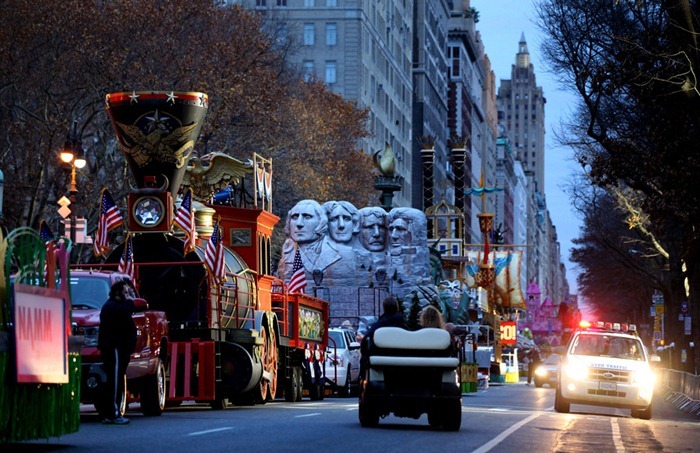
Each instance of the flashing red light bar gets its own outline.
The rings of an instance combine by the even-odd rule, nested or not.
[[[581,320],[579,323],[579,329],[587,329],[592,328],[604,330],[612,330],[626,332],[637,332],[636,325],[632,324],[621,323],[617,323],[598,321],[594,323],[586,320]]]

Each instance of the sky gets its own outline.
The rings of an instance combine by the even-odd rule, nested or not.
[[[470,6],[476,8],[479,13],[479,21],[476,25],[476,29],[481,34],[485,52],[488,56],[495,74],[497,91],[501,79],[510,79],[521,35],[524,33],[535,74],[537,86],[541,86],[546,99],[545,110],[545,195],[550,216],[556,229],[560,246],[562,260],[567,270],[567,278],[571,293],[577,294],[576,278],[577,270],[569,260],[570,250],[573,246],[572,240],[578,237],[582,221],[576,216],[569,198],[564,189],[576,167],[573,157],[573,151],[556,143],[554,131],[558,129],[560,123],[568,113],[568,106],[573,104],[574,95],[564,91],[556,75],[550,72],[541,58],[539,49],[544,36],[535,24],[536,10],[532,0],[471,0]]]

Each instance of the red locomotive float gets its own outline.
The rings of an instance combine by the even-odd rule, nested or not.
[[[186,251],[184,240],[171,232],[175,198],[182,185],[188,161],[208,107],[208,97],[202,93],[174,92],[132,92],[107,95],[107,108],[122,151],[137,185],[129,196],[128,229],[133,251],[134,279],[141,296],[147,300],[151,309],[165,312],[168,320],[166,402],[173,404],[189,400],[209,403],[216,408],[225,408],[228,403],[251,404],[273,400],[283,388],[286,401],[299,401],[305,388],[312,399],[323,399],[324,373],[323,367],[329,315],[328,302],[304,294],[289,293],[284,282],[271,275],[271,234],[279,218],[269,211],[269,190],[258,183],[271,175],[271,162],[255,155],[252,163],[244,164],[253,177],[234,178],[243,186],[249,181],[253,183],[253,199],[232,199],[225,205],[207,203],[196,213],[198,237],[193,251]],[[213,276],[206,264],[207,244],[217,229],[220,234],[225,271],[221,277]],[[121,244],[108,255],[106,263],[120,262],[126,244]]]

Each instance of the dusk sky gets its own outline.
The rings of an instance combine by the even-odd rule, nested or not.
[[[500,79],[510,79],[512,66],[515,60],[521,35],[525,34],[531,63],[534,68],[537,85],[542,87],[544,95],[547,101],[545,105],[545,193],[549,212],[557,231],[563,261],[567,270],[567,277],[572,293],[577,293],[576,280],[577,271],[569,260],[570,250],[573,245],[571,241],[578,236],[582,222],[575,214],[564,188],[574,171],[576,163],[572,161],[573,151],[556,143],[554,134],[564,116],[568,115],[570,105],[573,105],[573,95],[563,90],[556,75],[551,73],[542,61],[539,50],[543,37],[534,22],[536,18],[533,0],[471,0],[471,6],[479,11],[479,20],[475,27],[481,34],[486,54],[489,56],[496,79],[496,90],[500,84]]]

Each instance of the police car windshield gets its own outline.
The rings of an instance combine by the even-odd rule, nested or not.
[[[571,354],[587,356],[599,356],[619,358],[631,360],[643,360],[642,346],[640,340],[609,335],[602,335],[582,334],[577,337],[576,342],[572,345]]]

